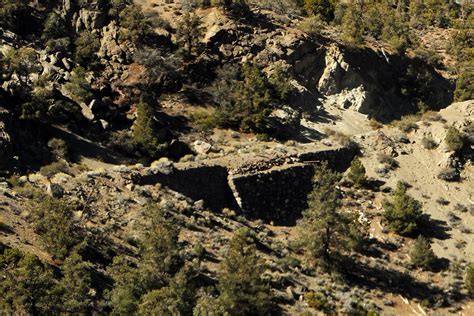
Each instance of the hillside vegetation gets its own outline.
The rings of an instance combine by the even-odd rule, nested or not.
[[[474,127],[474,6],[472,1],[457,1],[215,0],[35,0],[0,0],[0,310],[7,314],[222,315],[423,315],[474,314],[474,169],[473,165]]]

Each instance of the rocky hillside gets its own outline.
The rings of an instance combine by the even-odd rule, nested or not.
[[[465,3],[435,4],[420,11],[416,4],[358,4],[350,2],[307,1],[303,4],[233,1],[211,2],[144,0],[54,1],[0,0],[0,293],[0,310],[17,314],[274,315],[380,315],[474,314],[474,240],[474,171],[473,167],[474,115],[470,66],[472,54],[472,9]]]

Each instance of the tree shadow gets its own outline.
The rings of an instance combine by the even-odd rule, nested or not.
[[[447,222],[445,221],[433,219],[426,213],[422,224],[420,228],[420,233],[424,236],[430,239],[436,239],[445,240],[450,238],[452,234],[448,233],[452,228],[448,226]]]
[[[441,257],[437,257],[432,264],[431,269],[432,272],[438,273],[442,271],[447,270],[449,267],[449,263],[450,261],[446,258]]]
[[[268,16],[259,12],[255,12],[245,5],[241,6],[239,5],[234,5],[234,8],[228,12],[229,16],[233,19],[238,21],[250,27],[249,33],[253,33],[253,29],[257,28],[272,31],[276,30],[276,25],[270,20]]]
[[[394,251],[398,249],[399,247],[395,244],[391,242],[383,242],[375,238],[372,238],[366,242],[365,247],[361,250],[361,254],[375,258],[380,258],[384,257],[385,254],[383,250],[388,251]]]
[[[13,228],[8,225],[4,223],[1,223],[0,221],[0,232],[2,232],[6,234],[12,234],[16,231]]]
[[[272,127],[271,132],[272,137],[280,141],[294,140],[303,143],[309,143],[323,139],[326,136],[316,130],[306,127],[300,124],[300,122],[286,122],[282,119],[271,117],[271,123]]]
[[[183,88],[182,94],[186,99],[189,103],[195,106],[204,106],[213,102],[213,95],[210,93],[201,89],[197,89],[192,87],[185,87],[187,88]]]
[[[204,255],[203,260],[211,262],[217,264],[218,262],[219,264],[221,260],[214,255],[214,254],[209,252],[206,250]]]
[[[386,184],[386,182],[378,179],[369,178],[371,179],[367,179],[364,185],[366,188],[371,190],[375,192],[379,192],[381,187],[385,184]]]
[[[49,125],[44,127],[52,137],[56,137],[65,140],[71,150],[71,161],[80,161],[81,156],[113,164],[125,164],[129,162],[129,159],[125,158],[121,154],[103,146],[60,127]]]
[[[339,271],[344,277],[347,283],[363,287],[369,290],[376,289],[389,293],[399,294],[410,299],[417,299],[421,300],[430,299],[430,300],[443,295],[443,290],[440,288],[427,283],[418,281],[407,273],[393,270],[385,266],[373,266],[363,262],[357,261],[355,259],[344,257],[337,266]]]
[[[306,113],[307,116],[310,121],[318,123],[329,123],[334,122],[340,120],[340,118],[327,112],[324,108],[321,108],[316,111],[310,113]]]

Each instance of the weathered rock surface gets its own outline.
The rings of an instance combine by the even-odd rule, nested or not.
[[[9,126],[11,118],[9,113],[7,110],[0,107],[0,173],[2,169],[6,168],[10,165],[12,158],[12,147],[11,140],[9,132]]]

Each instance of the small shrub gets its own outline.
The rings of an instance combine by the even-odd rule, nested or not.
[[[462,134],[458,129],[453,126],[450,126],[448,130],[445,138],[445,142],[447,146],[450,151],[454,151],[456,152],[461,150],[464,146],[464,138]]]
[[[20,177],[17,175],[13,175],[9,177],[7,181],[14,189],[16,188],[23,187],[24,183],[20,181]]]
[[[297,27],[302,31],[309,35],[309,36],[314,38],[318,36],[323,28],[324,28],[324,22],[317,16],[312,16],[305,18]]]
[[[289,271],[292,269],[294,269],[301,266],[301,261],[296,258],[292,256],[288,255],[283,258],[279,259],[277,263],[281,270],[285,271]]]
[[[424,121],[428,121],[432,122],[436,121],[440,121],[443,119],[441,115],[439,113],[431,111],[428,111],[423,114],[422,118]]]
[[[134,139],[132,134],[127,130],[123,131],[120,131],[112,132],[109,137],[108,146],[115,150],[126,153],[130,155],[133,155],[137,149],[137,144]]]
[[[474,122],[472,122],[467,126],[463,129],[464,135],[465,143],[469,145],[474,145]]]
[[[424,270],[428,270],[432,269],[433,265],[436,260],[436,257],[431,247],[429,240],[424,237],[420,235],[416,240],[414,245],[410,254],[411,259],[411,263],[416,267],[421,268]]]
[[[86,71],[81,67],[76,67],[73,71],[69,82],[64,86],[67,91],[80,101],[84,102],[88,102],[92,100],[93,96],[92,89],[90,85],[86,79]]]
[[[48,178],[53,176],[58,173],[70,173],[70,169],[67,163],[66,162],[61,160],[61,161],[54,162],[48,165],[41,167],[39,173]]]
[[[444,205],[445,206],[450,204],[450,201],[447,200],[442,197],[441,197],[437,199],[436,202],[441,205]]]
[[[369,125],[373,130],[377,130],[382,128],[383,126],[383,124],[382,124],[376,120],[372,118],[372,119],[369,120]]]
[[[205,257],[206,253],[206,249],[205,248],[202,244],[202,243],[199,242],[194,245],[193,250],[194,253],[199,260],[201,260]]]
[[[417,120],[418,122],[419,117],[414,115],[406,115],[408,116],[403,116],[399,121],[395,122],[395,126],[397,127],[404,132],[408,133],[414,130],[418,129]]]
[[[468,212],[468,207],[462,204],[458,203],[456,203],[453,209],[455,211],[456,211],[464,213]]]
[[[48,146],[50,150],[52,155],[53,155],[55,160],[65,159],[66,161],[68,158],[68,148],[66,143],[63,139],[53,138],[48,141]]]
[[[445,168],[438,174],[438,178],[442,180],[450,182],[459,181],[460,179],[460,175],[458,170],[454,168]]]
[[[351,164],[348,176],[351,181],[357,186],[361,186],[366,183],[367,178],[366,175],[366,170],[362,163],[358,157],[357,157],[355,158],[354,158]]]
[[[474,84],[473,86],[474,78],[474,71],[472,71],[473,65],[472,61],[468,62],[462,64],[460,68],[461,70],[459,76],[456,82],[456,87],[454,93],[454,97],[455,101],[459,102],[467,100],[472,100],[474,97]]]
[[[468,293],[471,297],[474,297],[474,263],[470,263],[467,268],[466,270],[465,285],[466,288]]]
[[[324,311],[328,310],[331,307],[329,302],[325,296],[323,294],[314,292],[315,291],[305,292],[304,297],[305,300],[308,304],[308,306],[317,310]]]
[[[422,140],[422,146],[426,149],[427,149],[431,150],[436,148],[437,146],[437,144],[434,139],[430,136],[424,136]]]
[[[208,131],[211,130],[217,126],[216,122],[214,118],[214,115],[207,112],[201,111],[199,112],[195,112],[191,114],[191,120],[198,130],[204,131]]]
[[[351,142],[350,137],[342,133],[338,132],[334,135],[334,138],[340,145],[345,146],[349,145]]]
[[[379,163],[383,164],[388,168],[391,170],[393,170],[399,167],[399,163],[393,158],[386,154],[380,153],[377,155],[377,159]]]

